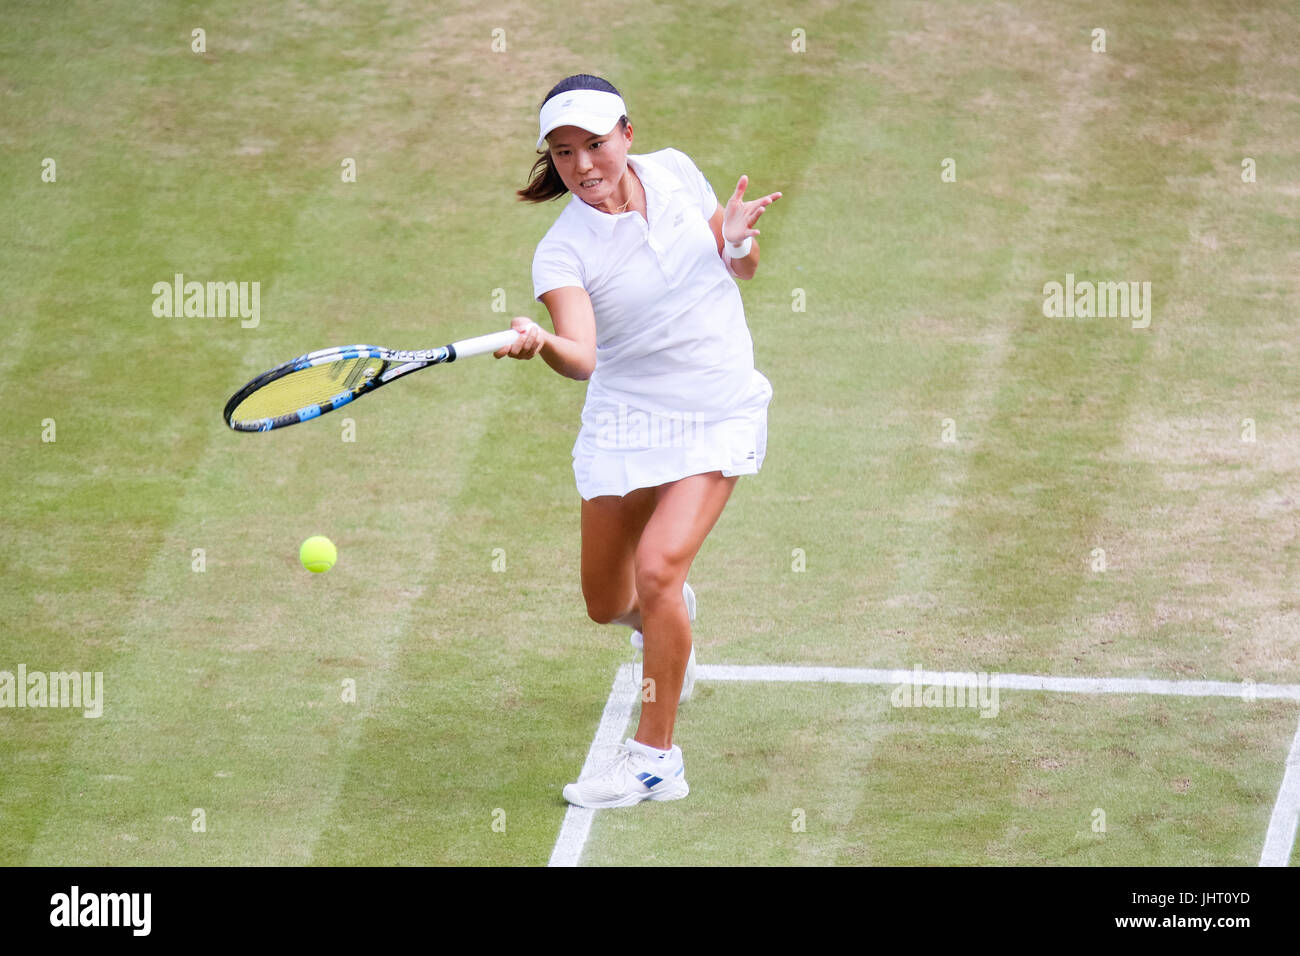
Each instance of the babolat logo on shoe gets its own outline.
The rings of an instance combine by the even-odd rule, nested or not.
[[[78,886],[73,885],[69,893],[56,893],[51,898],[50,925],[56,927],[131,927],[134,936],[149,936],[151,929],[151,893],[81,893]]]
[[[661,782],[663,778],[656,776],[648,772],[643,772],[636,775],[637,779],[648,789],[652,789]]]

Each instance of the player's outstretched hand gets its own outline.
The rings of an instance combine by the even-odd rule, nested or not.
[[[523,360],[531,359],[536,356],[545,343],[546,332],[529,317],[517,316],[512,321],[512,329],[521,334],[520,338],[516,340],[514,344],[493,353],[495,358],[511,357]]]
[[[753,226],[766,207],[783,195],[779,192],[773,193],[756,200],[745,202],[743,198],[748,182],[748,175],[741,175],[735,191],[729,200],[724,210],[723,235],[726,241],[738,245],[744,242],[746,238],[761,234]]]

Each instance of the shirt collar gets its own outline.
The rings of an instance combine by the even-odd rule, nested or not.
[[[595,233],[598,238],[604,239],[610,238],[620,218],[626,214],[610,214],[596,209],[574,194],[569,204],[577,218]],[[634,170],[647,192],[647,206],[652,201],[649,194],[653,190],[657,195],[660,191],[660,183],[657,170],[641,156],[629,154],[627,158],[628,163]]]

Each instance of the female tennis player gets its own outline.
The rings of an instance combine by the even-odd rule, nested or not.
[[[692,561],[718,519],[740,475],[757,473],[764,459],[770,383],[754,369],[752,344],[735,278],[752,279],[760,259],[754,224],[780,192],[746,202],[747,176],[741,176],[725,208],[689,157],[673,148],[632,156],[633,129],[618,89],[599,77],[576,74],[553,87],[540,108],[539,157],[520,200],[540,203],[572,192],[570,200],[536,249],[533,265],[534,294],[548,309],[555,331],[551,334],[523,316],[511,322],[522,338],[496,357],[541,358],[559,374],[589,383],[572,461],[581,505],[581,580],[588,613],[596,621],[633,627],[632,644],[644,647],[642,708],[637,729],[609,767],[562,790],[570,804],[595,808],[683,798],[688,792],[681,748],[671,743],[679,701],[689,697],[695,670],[691,631],[696,599],[686,580]]]

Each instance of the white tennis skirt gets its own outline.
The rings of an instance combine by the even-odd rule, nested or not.
[[[767,431],[767,410],[772,394],[771,383],[755,369],[755,386],[747,400],[729,417],[709,422],[697,422],[688,414],[658,415],[621,404],[587,414],[573,449],[573,464],[577,488],[583,500],[606,495],[623,496],[638,488],[654,487],[692,475],[720,471],[726,477],[758,473],[765,458]]]

